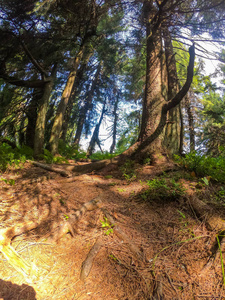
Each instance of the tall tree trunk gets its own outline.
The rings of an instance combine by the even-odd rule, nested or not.
[[[190,58],[187,72],[187,78],[185,84],[179,91],[175,93],[175,85],[172,84],[177,80],[171,80],[171,82],[166,88],[161,79],[165,77],[165,75],[162,61],[163,55],[160,50],[162,50],[161,33],[163,22],[163,10],[163,6],[168,1],[158,2],[159,10],[153,5],[153,1],[148,1],[144,1],[143,10],[145,14],[147,43],[147,61],[145,93],[143,105],[142,120],[141,130],[138,141],[121,155],[121,160],[128,156],[132,157],[138,160],[142,160],[153,152],[156,154],[162,151],[163,132],[167,122],[167,113],[178,106],[187,93],[192,82],[195,56],[195,48],[193,44],[189,49]],[[172,96],[168,95],[165,98],[165,90],[168,94],[168,88],[170,87]],[[178,116],[172,112],[171,115],[179,123]],[[174,71],[175,71],[173,63],[173,67],[169,76],[171,79]],[[168,79],[168,70],[167,72],[167,81]],[[177,144],[176,148],[180,149]]]
[[[163,77],[162,60],[162,43],[160,31],[158,23],[152,25],[152,19],[155,13],[155,8],[152,1],[145,1],[144,4],[143,9],[145,13],[146,27],[147,56],[146,59],[146,76],[145,91],[143,103],[141,128],[138,140],[140,142],[142,142],[155,131],[159,122],[161,109],[164,101],[163,94],[163,89],[165,89],[164,83],[162,81]],[[158,141],[152,145],[152,150],[155,150],[159,148],[161,142],[159,138]]]
[[[73,109],[75,98],[76,100],[76,95],[77,89],[85,71],[90,58],[92,56],[93,52],[88,52],[85,56],[85,57],[77,73],[77,74],[72,90],[71,94],[69,98],[68,103],[66,110],[62,127],[61,139],[65,142],[70,119],[71,114]]]
[[[56,76],[57,66],[56,68],[56,64],[53,68],[51,75],[48,79],[49,80],[45,83],[43,93],[39,106],[36,123],[34,141],[34,158],[39,157],[43,150],[44,142],[45,126],[46,120],[46,116],[48,108],[49,99],[53,88]]]
[[[195,139],[194,122],[194,118],[191,106],[190,95],[187,94],[185,97],[185,107],[187,112],[188,118],[188,125],[190,140],[190,151],[194,151],[195,149]]]
[[[106,112],[105,107],[105,103],[104,103],[101,115],[99,121],[94,130],[89,146],[87,152],[87,157],[91,156],[94,150],[96,144],[96,142],[99,147],[101,151],[102,152],[103,152],[101,148],[100,142],[99,139],[99,131],[105,112]]]
[[[180,149],[180,133],[181,127],[180,112],[179,105],[168,111],[167,116],[167,122],[164,131],[164,136],[163,145],[166,150],[169,154],[178,154]],[[178,80],[177,75],[176,62],[171,39],[170,33],[167,27],[163,29],[164,44],[165,50],[166,63],[167,83],[167,101],[171,100],[178,92]]]
[[[112,136],[113,140],[110,148],[110,154],[112,154],[115,148],[116,142],[117,128],[118,114],[117,112],[119,100],[119,93],[117,93],[117,95],[114,105],[113,116],[114,114],[113,130]]]
[[[38,104],[41,100],[43,95],[43,89],[35,89],[33,93],[33,96],[30,103],[29,103],[26,114],[28,122],[27,125],[25,139],[25,144],[33,149],[34,149],[34,143],[35,129],[37,117],[37,110]]]
[[[84,106],[81,107],[78,120],[76,133],[74,141],[74,146],[78,146],[79,144],[83,128],[84,123],[86,118],[86,115],[91,105],[94,93],[94,92],[96,88],[100,73],[102,65],[99,63],[94,79],[91,86],[91,89],[88,91],[86,100]]]
[[[57,109],[56,115],[54,121],[49,142],[51,152],[54,156],[58,151],[58,144],[61,131],[62,127],[63,120],[66,109],[72,90],[76,77],[78,68],[83,55],[84,49],[84,43],[83,43],[80,48],[78,53],[74,61],[74,64],[73,69],[70,73],[64,90],[62,95],[61,100]]]

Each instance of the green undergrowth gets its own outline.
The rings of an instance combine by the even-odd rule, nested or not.
[[[140,195],[143,200],[154,201],[160,200],[169,201],[173,201],[179,198],[185,194],[185,190],[181,182],[179,182],[172,178],[173,179],[163,178],[155,178],[151,180],[147,180],[146,182],[139,182],[143,185],[147,185],[148,188],[143,192]]]
[[[120,168],[120,170],[124,179],[128,180],[126,181],[131,181],[136,179],[136,177],[135,162],[132,160],[127,160]]]
[[[225,182],[225,152],[222,152],[220,156],[216,157],[209,156],[205,155],[200,155],[196,152],[191,152],[184,157],[176,156],[175,157],[176,162],[183,166],[190,171],[191,171],[195,172],[196,176],[200,177],[204,177],[209,176],[213,180],[223,183]]]
[[[14,148],[14,149],[9,145],[5,143],[1,143],[3,144],[0,144],[0,171],[2,172],[6,171],[6,170],[9,166],[22,167],[24,163],[25,163],[27,159],[32,159],[33,155],[33,150],[30,148],[26,146],[23,146],[19,148]]]

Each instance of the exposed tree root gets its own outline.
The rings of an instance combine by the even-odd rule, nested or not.
[[[224,235],[225,229],[225,221],[210,207],[207,204],[200,200],[196,197],[190,197],[189,200],[190,204],[192,208],[195,212],[198,217],[204,221],[209,230],[214,231],[216,231],[220,236]],[[225,249],[225,238],[222,238],[220,242],[220,250],[217,242],[216,247],[216,251],[215,249],[214,253],[207,263],[203,268],[198,276],[202,276],[206,274],[208,270],[212,267],[214,263],[217,263],[220,258],[220,253],[224,251]]]
[[[139,248],[132,242],[131,242],[130,238],[126,235],[118,225],[114,219],[106,209],[102,208],[102,210],[110,224],[114,226],[113,229],[114,233],[122,240],[124,241],[124,242],[133,254],[135,257],[137,259],[142,262],[146,261],[145,260],[145,257],[143,252],[141,252]]]
[[[91,270],[93,263],[94,260],[103,245],[102,241],[99,237],[89,252],[85,260],[82,264],[81,272],[80,274],[80,278],[81,280],[85,280],[88,276]]]
[[[34,276],[37,276],[35,268],[27,263],[14,249],[10,244],[13,238],[29,231],[37,227],[45,220],[47,216],[43,216],[40,220],[35,222],[31,221],[32,222],[23,223],[13,227],[0,230],[0,250],[11,265],[19,272],[23,274],[28,281]],[[59,230],[55,233],[51,240],[56,241],[60,239],[64,234],[70,232],[74,237],[74,231],[73,227],[77,221],[81,219],[82,216],[84,216],[85,212],[93,210],[101,206],[101,202],[100,197],[98,197],[86,203],[78,210],[70,216],[69,220],[63,224],[59,225]]]
[[[30,275],[31,276],[37,276],[36,271],[34,267],[29,265],[14,249],[10,244],[10,243],[13,238],[22,234],[37,227],[40,223],[41,222],[31,222],[27,223],[23,223],[14,227],[0,230],[0,250],[8,261],[16,270],[24,275],[29,282]]]
[[[85,215],[86,211],[91,211],[102,206],[102,204],[100,196],[86,203],[78,210],[75,213],[71,214],[70,215],[68,221],[60,225],[58,229],[50,239],[50,241],[57,241],[65,234],[69,232],[74,238],[76,230],[74,227],[77,222]]]

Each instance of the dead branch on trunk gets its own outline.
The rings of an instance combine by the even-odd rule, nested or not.
[[[103,245],[102,241],[99,237],[89,252],[85,260],[82,264],[81,272],[80,274],[80,278],[81,280],[85,280],[88,276],[91,270],[93,263],[94,260]]]
[[[146,261],[145,260],[144,254],[140,250],[130,239],[123,231],[118,225],[116,221],[114,219],[106,209],[102,208],[102,210],[110,224],[114,226],[113,228],[113,232],[122,240],[123,240],[125,244],[127,244],[128,247],[135,257],[137,259],[142,262]]]

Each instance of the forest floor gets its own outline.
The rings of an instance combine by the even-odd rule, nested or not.
[[[213,262],[210,268],[203,272],[204,267],[210,259],[217,244],[216,231],[208,229],[203,218],[199,219],[189,203],[190,197],[198,197],[224,214],[225,199],[216,197],[222,189],[215,183],[206,183],[185,170],[165,162],[160,165],[131,166],[135,169],[133,176],[128,176],[123,168],[109,167],[99,171],[67,178],[27,163],[21,169],[11,169],[1,174],[0,189],[0,229],[10,228],[18,224],[46,216],[38,227],[14,238],[10,244],[22,258],[36,270],[36,276],[25,276],[16,270],[0,252],[0,300],[27,300],[74,299],[93,300],[190,299],[225,299],[225,288],[222,256]],[[70,233],[66,234],[57,242],[50,242],[49,237],[58,225],[68,220],[71,214],[96,197],[101,197],[101,206],[91,211],[87,211],[77,223],[74,238]],[[94,260],[89,275],[80,279],[82,265],[96,241],[101,241],[99,249],[95,253]],[[116,222],[115,228],[105,216],[103,208],[107,210]],[[128,239],[123,239],[116,231],[117,226]],[[133,248],[140,250],[141,256],[135,255]],[[153,178],[154,183],[150,183]]]

